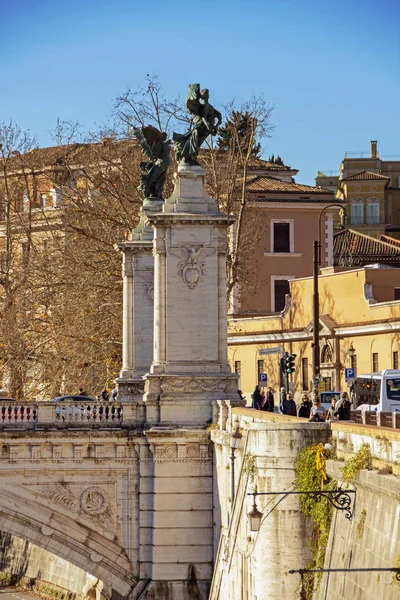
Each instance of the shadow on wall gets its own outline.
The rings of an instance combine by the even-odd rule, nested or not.
[[[15,577],[15,581],[10,581],[11,584],[15,583],[25,575],[28,568],[30,552],[29,548],[29,544],[27,541],[21,540],[21,546],[18,550],[14,546],[14,538],[11,534],[0,531],[0,570],[10,573]]]

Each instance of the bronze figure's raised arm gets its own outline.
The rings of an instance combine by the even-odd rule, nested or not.
[[[183,134],[174,133],[173,138],[177,161],[192,165],[198,165],[197,157],[201,146],[209,135],[215,136],[221,123],[222,119],[222,114],[209,103],[209,93],[208,89],[200,90],[200,84],[190,84],[185,101],[185,106],[192,117],[189,131]]]
[[[145,199],[162,199],[163,191],[170,159],[169,153],[170,151],[171,140],[167,139],[167,134],[152,126],[147,126],[140,129],[133,127],[132,130],[135,137],[139,142],[144,153],[148,156],[149,160],[140,163],[141,171],[141,183],[138,188],[142,193]]]

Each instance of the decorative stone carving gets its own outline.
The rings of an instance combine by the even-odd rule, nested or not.
[[[139,383],[137,384],[129,385],[128,389],[128,393],[132,395],[143,395],[144,391],[144,384]]]
[[[152,304],[154,301],[154,283],[151,283],[146,286],[146,294],[148,299]]]
[[[188,444],[186,447],[186,453],[187,457],[192,458],[199,458],[199,448],[198,444]]]
[[[198,284],[206,271],[206,264],[204,260],[207,256],[211,256],[216,253],[216,249],[212,247],[207,247],[191,246],[187,245],[178,248],[170,247],[169,252],[180,260],[178,264],[178,271],[186,285],[191,289],[194,289]]]
[[[193,393],[198,392],[213,392],[234,393],[236,390],[237,384],[236,380],[228,381],[230,380],[210,379],[185,378],[179,377],[180,378],[162,379],[162,391],[166,393],[187,392]]]
[[[41,533],[46,536],[50,536],[54,533],[54,529],[46,525],[42,525],[41,529]]]
[[[97,553],[94,551],[92,551],[90,555],[90,558],[92,562],[98,563],[102,560],[102,556]]]
[[[84,490],[79,496],[74,493],[67,483],[44,486],[40,490],[41,495],[55,503],[62,505],[76,512],[82,511],[94,522],[102,526],[108,526],[112,518],[111,508],[108,496],[102,488],[96,486],[92,486]]]
[[[83,491],[80,498],[80,505],[83,511],[87,514],[91,516],[97,516],[104,515],[109,509],[109,499],[106,493],[101,488],[96,486],[93,486]]]

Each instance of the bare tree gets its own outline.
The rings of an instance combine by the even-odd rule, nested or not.
[[[30,294],[28,278],[29,266],[32,248],[32,214],[30,196],[30,172],[23,158],[35,145],[35,140],[29,131],[22,131],[16,123],[12,121],[0,123],[0,161],[1,165],[0,180],[0,306],[1,313],[0,326],[0,370],[1,378],[6,381],[9,392],[14,396],[23,397],[25,376],[29,365],[30,336],[29,299]],[[11,169],[12,162],[15,166]]]
[[[260,96],[253,96],[250,100],[242,102],[238,107],[233,101],[226,106],[224,112],[226,116],[217,147],[211,145],[208,151],[203,153],[203,161],[207,170],[210,195],[218,201],[220,210],[236,215],[236,221],[230,232],[227,259],[227,293],[231,303],[235,286],[239,284],[243,287],[252,281],[256,265],[253,254],[256,241],[262,233],[258,229],[257,206],[249,202],[248,185],[257,167],[258,155],[261,151],[261,144],[272,135],[274,128],[272,117],[274,107],[270,105]]]

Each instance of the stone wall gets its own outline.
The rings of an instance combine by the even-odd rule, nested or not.
[[[389,568],[394,567],[397,559],[400,555],[400,482],[396,476],[374,470],[361,472],[355,481],[356,495],[355,511],[351,522],[339,511],[334,511],[329,542],[325,558],[325,568]],[[330,573],[324,574],[319,591],[316,595],[316,600],[375,600],[379,598],[387,600],[399,599],[400,593],[400,582],[394,583],[392,573],[367,572]],[[343,463],[328,461],[328,473],[340,481],[340,467]]]
[[[341,467],[356,454],[362,446],[368,446],[372,461],[373,470],[361,470],[349,487],[357,490],[353,518],[351,522],[339,511],[334,511],[328,547],[325,559],[325,568],[355,569],[360,568],[393,568],[400,554],[400,482],[398,478],[400,471],[400,432],[391,428],[377,427],[348,423],[337,422],[331,424],[333,442],[336,447],[337,456],[344,462],[328,461],[328,473],[340,482],[342,477]],[[367,600],[381,598],[392,600],[400,596],[400,584],[394,584],[392,573],[366,572],[328,573],[323,576],[319,592],[315,594],[316,600]]]
[[[88,583],[87,573],[68,562],[26,541],[4,532],[0,532],[0,570],[4,572],[27,577],[54,584],[77,594],[82,595],[84,586]]]
[[[305,445],[328,441],[329,429],[327,424],[309,423],[302,419],[247,409],[232,409],[227,419],[219,419],[219,428],[213,431],[212,438],[215,443],[215,472],[214,499],[215,547],[216,559],[210,600],[235,600],[239,598],[255,600],[295,600],[298,586],[297,577],[287,575],[289,569],[305,568],[310,559],[308,544],[310,526],[301,511],[298,496],[294,495],[286,496],[276,495],[256,497],[257,507],[263,514],[259,532],[250,532],[247,515],[253,505],[252,492],[278,492],[295,490],[294,479],[294,468],[297,455]],[[237,426],[243,434],[242,446],[235,451],[234,470],[234,490],[231,489],[232,465],[230,443],[232,433]],[[232,491],[235,496],[232,503]]]

